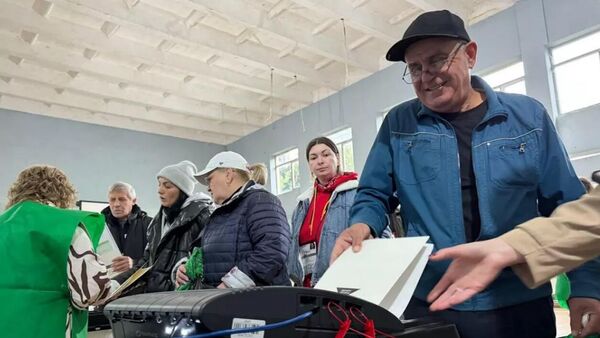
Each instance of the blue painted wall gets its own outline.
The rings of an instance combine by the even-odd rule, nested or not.
[[[159,208],[156,174],[162,167],[187,159],[195,163],[199,168],[204,166],[213,155],[225,149],[224,146],[191,141],[116,128],[107,127],[0,109],[0,157],[2,161],[0,172],[0,210],[5,208],[7,190],[22,169],[33,164],[51,164],[64,170],[78,190],[80,199],[105,201],[108,187],[115,181],[120,180],[131,183],[136,189],[140,206],[153,216]]]

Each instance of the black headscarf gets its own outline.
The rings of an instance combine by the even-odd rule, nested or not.
[[[179,190],[179,196],[175,203],[172,206],[168,207],[163,207],[163,209],[166,215],[167,221],[168,223],[172,223],[174,220],[179,214],[182,206],[189,196],[183,192],[184,191]]]

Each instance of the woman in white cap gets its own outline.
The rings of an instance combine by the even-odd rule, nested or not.
[[[168,291],[174,289],[174,268],[179,261],[186,257],[193,240],[197,238],[208,221],[214,207],[210,197],[202,193],[194,193],[194,189],[197,182],[194,176],[197,170],[195,165],[189,161],[183,161],[177,164],[167,166],[159,171],[157,175],[158,183],[158,192],[161,204],[161,208],[148,227],[148,243],[143,258],[138,261],[135,266],[126,273],[117,276],[116,280],[122,283],[135,271],[144,266],[152,266],[152,269],[143,276],[138,283],[129,293],[140,292],[151,292]]]
[[[266,178],[266,169],[263,164],[249,165],[242,155],[227,150],[216,155],[210,160],[205,169],[195,176],[201,183],[208,186],[209,191],[218,207],[213,213],[201,237],[194,244],[202,249],[203,257],[203,285],[222,288],[239,288],[266,285],[290,285],[286,265],[287,255],[290,243],[290,229],[285,212],[278,198],[263,188]],[[189,280],[185,273],[185,265],[180,265],[177,274],[177,284],[183,284]],[[253,179],[259,180],[258,184]]]

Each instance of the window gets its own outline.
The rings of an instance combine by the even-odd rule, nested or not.
[[[297,148],[275,155],[273,160],[276,180],[276,193],[279,195],[300,187],[299,180],[299,170],[298,149]]]
[[[526,91],[524,75],[525,75],[523,62],[518,62],[483,76],[481,77],[495,90],[504,92],[521,94],[525,95]]]
[[[352,128],[347,128],[326,136],[330,139],[336,144],[340,153],[340,163],[342,171],[354,171],[353,143],[352,142]]]
[[[552,64],[559,110],[562,114],[600,103],[600,91],[598,88],[597,80],[600,76],[600,31],[594,33],[551,49]]]

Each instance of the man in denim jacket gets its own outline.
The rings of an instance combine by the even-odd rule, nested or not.
[[[527,96],[495,92],[481,79],[469,74],[476,62],[477,46],[469,37],[460,18],[446,10],[423,13],[409,26],[402,39],[388,51],[387,60],[404,61],[407,65],[403,79],[413,85],[417,98],[403,103],[392,109],[384,121],[368,156],[351,213],[350,227],[338,237],[332,255],[333,260],[351,245],[355,251],[360,249],[361,242],[372,234],[376,236],[389,224],[385,215],[395,209],[394,192],[400,202],[404,229],[407,236],[429,236],[436,250],[463,243],[497,237],[523,222],[541,215],[548,216],[558,205],[576,199],[584,193],[550,118],[541,103]],[[530,291],[510,270],[505,270],[493,284],[472,299],[449,310],[435,313],[438,318],[456,324],[461,337],[555,337],[556,333],[550,283]],[[600,307],[600,263],[593,261],[571,272],[572,289],[572,323],[581,323],[582,308]],[[449,262],[429,262],[404,316],[410,318],[430,316],[426,296],[447,269]]]

